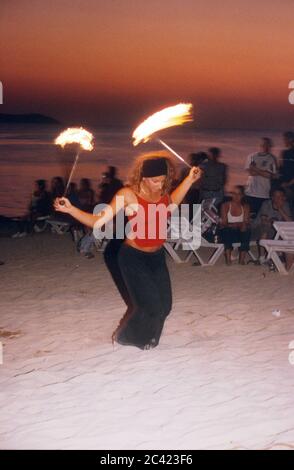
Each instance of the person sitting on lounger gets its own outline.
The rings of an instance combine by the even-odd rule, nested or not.
[[[227,266],[231,264],[231,255],[233,247],[233,243],[240,243],[239,254],[239,263],[243,265],[245,264],[245,259],[246,253],[249,249],[250,235],[250,210],[249,206],[245,201],[244,195],[245,195],[243,186],[238,185],[234,187],[233,191],[231,192],[232,200],[222,204],[221,209],[221,222],[220,237],[222,242],[225,246],[225,257]]]
[[[13,238],[20,238],[25,236],[29,233],[32,233],[34,226],[39,218],[49,216],[51,209],[51,197],[49,192],[47,191],[46,182],[43,178],[35,181],[35,186],[28,209],[28,213],[18,221],[18,230],[13,236]]]
[[[252,235],[257,241],[259,253],[259,258],[261,258],[261,248],[258,242],[262,239],[274,239],[276,232],[273,226],[274,222],[289,222],[293,221],[289,204],[286,198],[286,191],[281,187],[272,190],[271,195],[271,199],[264,201],[254,221]],[[288,270],[293,262],[293,254],[286,254],[286,264]]]

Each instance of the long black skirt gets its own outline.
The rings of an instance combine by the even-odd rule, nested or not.
[[[166,317],[170,313],[172,306],[172,299],[171,284],[169,274],[166,263],[164,247],[162,247],[155,252],[145,252],[122,243],[118,253],[118,263],[122,277],[128,292],[128,296],[131,302],[131,310],[116,332],[115,339],[118,343],[126,345],[132,345],[142,349],[147,349],[152,348],[158,345]]]

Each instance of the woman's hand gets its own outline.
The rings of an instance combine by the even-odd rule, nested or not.
[[[54,208],[57,212],[58,211],[65,213],[70,213],[73,207],[73,206],[67,198],[63,197],[59,198],[56,198],[54,201]]]
[[[201,178],[202,174],[202,170],[198,167],[193,166],[190,170],[189,175],[186,177],[190,180],[191,184],[195,183],[197,181]]]

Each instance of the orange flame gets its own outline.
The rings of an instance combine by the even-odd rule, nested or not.
[[[185,123],[193,120],[192,114],[192,110],[193,106],[189,102],[188,104],[180,103],[180,104],[162,109],[161,111],[157,112],[149,117],[138,126],[133,133],[132,137],[134,138],[133,145],[135,146],[142,142],[147,142],[152,134],[162,129],[165,129],[174,126],[181,125]]]
[[[79,128],[69,128],[64,131],[55,139],[54,143],[63,147],[67,144],[77,143],[85,150],[89,151],[93,150],[93,145],[92,143],[93,139],[93,135],[88,131],[81,127]]]

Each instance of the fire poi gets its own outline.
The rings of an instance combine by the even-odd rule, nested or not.
[[[67,192],[73,176],[76,167],[79,159],[79,156],[82,150],[88,151],[92,151],[94,147],[92,141],[93,143],[93,135],[88,131],[81,127],[79,128],[69,128],[64,131],[55,139],[54,143],[61,146],[63,148],[68,144],[72,144],[74,143],[79,144],[79,149],[76,155],[66,186],[64,196],[66,196]]]
[[[134,139],[133,144],[135,146],[142,142],[145,143],[150,140],[154,133],[167,128],[184,124],[184,123],[193,121],[192,110],[194,106],[190,103],[180,103],[180,104],[162,109],[162,110],[151,115],[136,128],[132,135],[133,139]],[[157,139],[159,143],[163,146],[185,164],[191,168],[191,167],[183,158],[161,139]]]

